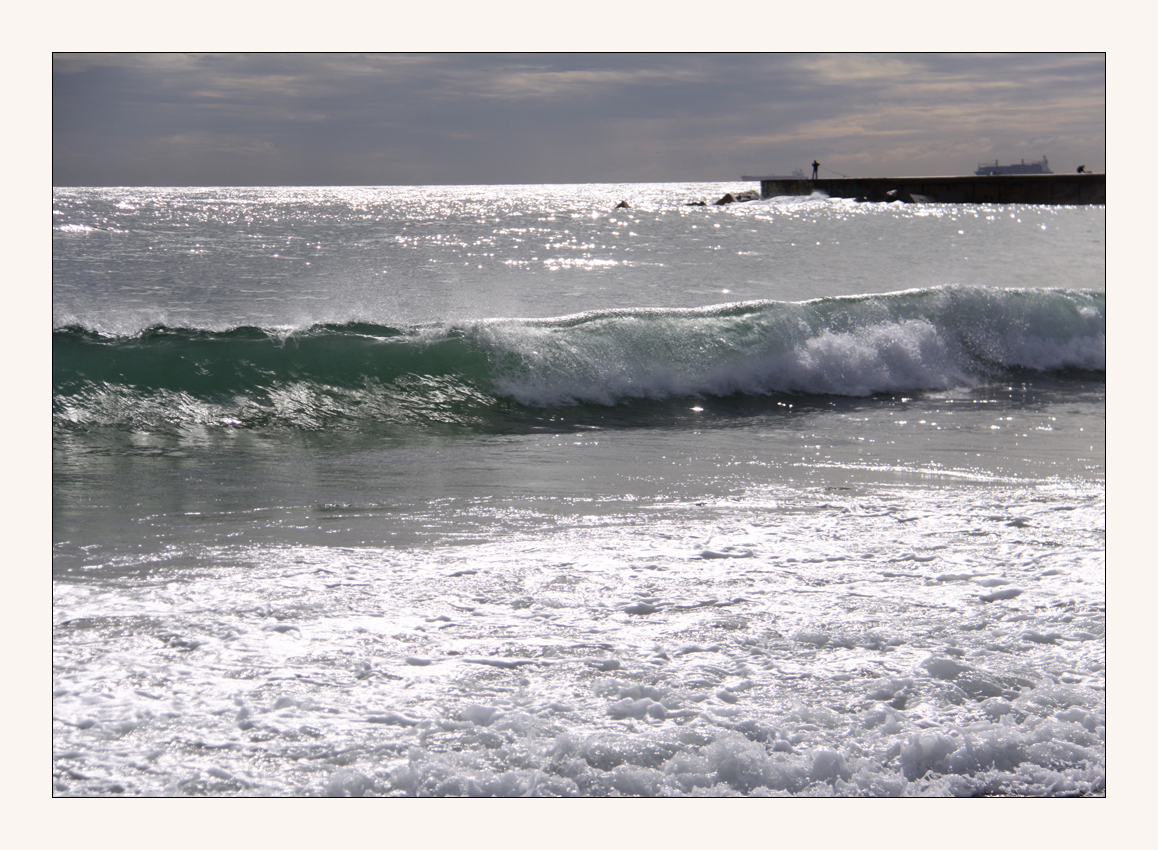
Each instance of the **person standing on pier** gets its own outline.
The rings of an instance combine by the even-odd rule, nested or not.
[[[818,170],[821,164],[815,159],[812,164],[812,179],[818,179]]]

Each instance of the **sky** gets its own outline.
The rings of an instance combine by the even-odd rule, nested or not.
[[[752,175],[787,174],[820,160],[822,177],[971,174],[980,162],[1034,160],[1046,155],[1054,173],[1106,169],[1106,54],[772,54],[764,53],[522,54],[146,54],[53,54],[52,69],[52,173],[54,186],[211,186],[404,185],[729,181]]]

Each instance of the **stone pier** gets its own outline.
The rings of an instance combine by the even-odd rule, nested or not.
[[[806,196],[818,191],[833,198],[849,198],[872,202],[888,202],[898,200],[908,203],[947,203],[1069,205],[1105,205],[1105,173],[1013,175],[870,178],[842,178],[744,177],[740,179],[760,182],[762,199],[780,196]]]

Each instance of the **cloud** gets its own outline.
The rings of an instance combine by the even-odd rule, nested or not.
[[[1105,158],[1105,55],[609,54],[65,54],[54,56],[53,119],[54,185],[307,184],[475,183],[738,179],[741,173],[782,171],[818,158],[837,171],[880,174],[902,167],[957,174],[982,160],[1048,154],[1055,163],[1074,158],[1089,167]],[[1050,145],[1050,150],[1024,150],[1029,143]]]

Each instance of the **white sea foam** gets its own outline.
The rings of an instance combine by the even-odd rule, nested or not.
[[[532,515],[500,541],[431,551],[307,548],[238,552],[239,567],[222,566],[220,553],[178,582],[63,583],[55,588],[54,686],[56,793],[404,795],[855,795],[1090,794],[1105,790],[1105,629],[1100,487],[1054,486],[1043,490],[897,489],[873,497],[889,511],[857,511],[865,496],[777,494],[780,509],[720,502],[706,518],[694,506],[655,505],[643,536],[634,523],[588,521],[546,536]],[[1020,594],[977,596],[988,582],[963,566],[1016,575]],[[994,497],[1005,509],[1034,500],[1033,534],[992,516]],[[702,539],[721,550],[744,548],[747,559],[703,559]],[[923,520],[899,525],[894,516],[918,507]]]
[[[619,399],[782,392],[854,396],[966,386],[986,381],[996,368],[1105,370],[1105,318],[1095,294],[1051,290],[1009,291],[980,288],[948,288],[789,304],[775,302],[740,304],[697,310],[611,311],[548,321],[496,321],[473,326],[467,332],[485,348],[495,367],[495,390],[526,404],[539,405],[580,402],[612,404]]]

